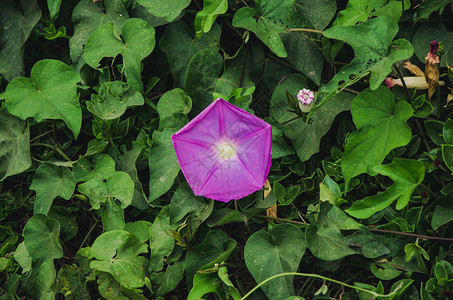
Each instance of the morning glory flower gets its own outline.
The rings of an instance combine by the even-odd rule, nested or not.
[[[227,202],[233,199],[240,199],[264,187],[271,164],[272,132],[271,125],[251,114],[220,98],[210,105],[181,129],[171,137],[180,166],[185,177],[195,194],[216,200]]]
[[[301,89],[297,95],[297,98],[299,102],[299,107],[301,111],[305,113],[309,112],[312,106],[313,106],[314,94],[311,90],[307,89]]]

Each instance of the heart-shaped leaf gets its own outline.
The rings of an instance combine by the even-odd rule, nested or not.
[[[155,45],[155,29],[145,21],[137,18],[130,18],[125,21],[121,28],[121,37],[113,23],[103,25],[94,31],[87,40],[84,52],[84,57],[87,64],[93,68],[98,68],[101,60],[103,57],[114,58],[120,53],[123,58],[123,66],[127,81],[129,84],[139,91],[143,91],[143,84],[141,78],[141,61],[151,53]]]
[[[390,164],[375,166],[374,171],[382,175],[390,177],[395,183],[383,192],[376,195],[367,197],[361,200],[354,202],[352,206],[346,210],[347,213],[357,218],[363,219],[368,218],[375,213],[384,209],[398,199],[396,207],[398,209],[404,208],[408,203],[412,193],[415,189],[424,179],[425,168],[422,162],[416,160],[395,158]]]
[[[351,45],[354,50],[355,56],[351,63],[342,68],[332,80],[320,90],[318,98],[317,104],[321,105],[327,101],[345,87],[371,72],[370,85],[371,89],[376,90],[386,77],[392,70],[393,64],[397,62],[411,57],[414,50],[409,41],[402,39],[391,42],[398,31],[397,19],[391,18],[383,15],[354,26],[334,26],[324,31],[324,36],[330,38],[341,40]]]
[[[293,12],[291,8],[293,1],[289,0],[280,1],[278,0],[257,0],[255,3],[256,7],[241,7],[235,14],[232,23],[234,27],[244,28],[251,31],[276,54],[280,57],[286,57],[287,53],[279,34],[285,32],[286,23],[285,25],[282,20],[286,20],[290,19]]]
[[[148,201],[151,202],[161,196],[169,190],[173,184],[175,179],[179,172],[180,168],[173,146],[171,139],[171,137],[175,132],[174,130],[166,129],[162,132],[154,131],[152,136],[153,142],[153,146],[150,150],[149,157],[150,179],[149,184],[150,193]]]
[[[91,101],[87,102],[87,109],[96,116],[102,119],[108,120],[111,119],[115,119],[123,115],[128,107],[139,106],[144,104],[144,99],[141,93],[140,93],[131,86],[120,81],[114,81],[112,82],[106,82],[102,84],[97,95],[92,93],[91,97]]]
[[[237,244],[235,240],[227,238],[226,234],[220,230],[215,229],[209,231],[203,242],[189,249],[187,253],[185,261],[186,263],[186,277],[187,285],[190,289],[192,286],[194,276],[199,269],[206,265],[214,263],[220,263],[227,260],[227,259],[235,248]]]
[[[134,193],[134,182],[127,173],[120,171],[116,171],[109,176],[105,181],[99,178],[94,178],[79,185],[79,191],[89,197],[91,205],[95,209],[99,209],[101,203],[105,203],[108,198],[115,198],[121,202],[121,208],[123,209],[131,204]]]
[[[94,242],[91,248],[91,253],[97,259],[90,262],[90,267],[97,270],[111,274],[121,285],[130,288],[143,286],[145,282],[147,258],[138,255],[148,252],[146,244],[140,242],[136,236],[126,231],[120,230],[113,230],[101,234]]]
[[[194,25],[196,33],[197,38],[201,37],[203,33],[209,32],[217,16],[222,14],[226,12],[228,8],[228,0],[203,0],[203,9],[199,12],[197,14],[195,18]]]
[[[289,272],[296,272],[300,262],[305,252],[306,244],[303,233],[295,225],[289,224],[280,224],[268,232],[261,230],[254,233],[247,241],[244,251],[244,258],[248,269],[258,284],[269,277],[282,273]],[[293,276],[285,276],[275,279],[271,282],[261,286],[261,288],[270,299],[282,299],[295,294],[293,283]]]
[[[165,93],[159,100],[157,104],[157,111],[159,115],[160,119],[159,124],[159,130],[163,130],[165,128],[172,128],[179,129],[183,127],[188,121],[187,117],[183,118],[184,122],[180,123],[181,119],[177,118],[174,114],[181,114],[185,116],[189,113],[192,107],[192,100],[182,89],[176,88]]]
[[[24,69],[23,48],[32,30],[39,21],[41,17],[41,11],[36,1],[37,0],[24,0],[18,1],[10,0],[2,1],[2,8],[0,11],[0,27],[2,29],[0,33],[0,73],[5,79],[9,81],[17,77],[24,75]]]
[[[74,172],[75,178],[77,182],[88,181],[92,179],[99,179],[103,180],[106,179],[115,172],[115,162],[109,155],[105,154],[99,154],[94,156],[91,162],[86,158],[82,158],[77,161],[74,165]]]
[[[127,11],[123,4],[123,0],[112,0],[103,2],[88,0],[81,0],[74,9],[72,15],[72,23],[74,27],[74,33],[69,41],[70,57],[75,69],[79,72],[85,61],[83,54],[85,45],[90,35],[98,28],[102,25],[112,22],[119,31],[122,25],[127,19],[129,16]]]
[[[354,220],[346,215],[341,209],[326,202],[320,203],[320,210],[316,221],[312,221],[305,233],[308,248],[319,259],[330,261],[337,260],[346,256],[357,254],[362,254],[368,258],[375,258],[390,253],[389,249],[371,233]],[[353,234],[346,236],[343,235],[342,230],[346,231],[355,230],[359,230]]]
[[[34,203],[34,214],[38,213],[46,215],[48,213],[53,201],[55,197],[59,196],[68,201],[75,189],[76,181],[73,173],[68,167],[60,167],[47,163],[41,163],[39,166],[34,175],[30,189],[36,191],[36,199]]]
[[[8,85],[5,92],[5,98],[8,111],[12,114],[24,119],[32,116],[38,123],[44,119],[60,119],[64,121],[72,132],[76,138],[81,128],[82,114],[75,85],[80,81],[80,77],[71,67],[58,60],[45,59],[37,62],[33,67],[31,71],[30,78],[19,77],[12,80]]]
[[[185,8],[190,4],[191,0],[137,0],[137,4],[138,3],[145,7],[149,13],[156,17],[163,18],[169,22],[173,21],[181,12]]]
[[[167,57],[173,77],[175,81],[174,86],[176,87],[183,88],[186,80],[186,73],[188,65],[193,56],[200,51],[213,47],[212,48],[217,49],[221,32],[219,24],[215,23],[209,32],[198,38],[193,38],[193,31],[182,21],[176,21],[167,26],[164,34],[159,42],[160,47]],[[176,43],[173,41],[179,41]]]
[[[57,259],[61,258],[63,254],[63,250],[59,240],[60,224],[55,220],[41,214],[34,214],[28,221],[24,228],[24,240],[25,246],[32,259],[32,267],[39,266],[47,259]]]
[[[354,122],[358,130],[349,136],[341,161],[342,172],[347,185],[353,177],[365,172],[371,175],[375,175],[374,167],[381,164],[387,154],[394,148],[406,145],[411,140],[411,128],[405,123],[413,114],[412,107],[407,102],[401,101],[395,103],[393,93],[387,88],[382,86],[373,92],[370,88],[366,89],[354,98],[351,107],[351,111]]]
[[[270,113],[273,118],[282,125],[284,134],[291,140],[296,151],[301,161],[306,161],[314,154],[318,152],[321,139],[328,131],[336,115],[341,112],[349,109],[352,98],[349,94],[343,93],[338,95],[316,112],[312,114],[310,121],[306,122],[294,113],[290,111],[286,96],[286,91],[295,96],[302,89],[307,87],[304,79],[301,75],[291,74],[280,84],[275,89],[271,101]]]
[[[30,140],[30,135],[28,123],[12,115],[5,109],[0,109],[0,157],[2,158],[0,161],[0,181],[3,181],[6,177],[20,173],[29,168],[31,164],[29,140]]]

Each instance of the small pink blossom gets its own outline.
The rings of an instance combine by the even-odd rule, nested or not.
[[[309,105],[313,102],[314,98],[314,94],[311,90],[307,89],[304,89],[300,90],[297,96],[298,101],[303,104],[305,105]]]
[[[392,88],[396,83],[395,83],[393,78],[389,77],[388,76],[385,80],[385,84],[388,88]]]
[[[306,113],[310,111],[310,110],[313,105],[314,95],[313,91],[312,91],[308,89],[301,89],[297,95],[297,98],[299,102],[299,108],[300,108],[302,112]]]

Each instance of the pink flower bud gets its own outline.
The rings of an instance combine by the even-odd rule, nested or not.
[[[308,89],[302,89],[302,91],[301,89],[297,95],[297,98],[299,102],[299,108],[300,108],[302,112],[309,112],[313,104],[314,96],[314,92]]]

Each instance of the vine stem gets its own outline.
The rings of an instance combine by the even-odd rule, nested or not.
[[[78,249],[79,250],[81,249],[93,231],[98,224],[100,222],[96,220],[92,226],[89,230],[89,231],[81,243]]]
[[[397,74],[402,83],[403,87],[408,103],[412,103],[411,97],[407,86],[404,80],[404,78],[400,70],[394,65],[393,64],[393,68]]]
[[[304,225],[306,226],[310,225],[308,223],[304,223],[299,221],[289,220],[276,217],[266,216],[258,215],[253,216],[258,218],[274,220],[279,221],[300,225]]]
[[[398,235],[408,236],[413,237],[420,238],[428,240],[451,241],[453,241],[453,238],[445,238],[441,237],[429,236],[417,234],[405,232],[396,231],[381,229],[368,228],[370,231],[375,232],[388,233]],[[293,220],[289,220],[281,218],[272,217],[260,215],[255,215],[252,217],[256,217],[266,219],[271,219],[283,222],[290,223],[298,225],[307,226],[311,224]]]
[[[292,32],[307,32],[323,34],[323,31],[313,29],[301,28],[290,28],[288,29],[287,30],[287,31]]]
[[[394,291],[388,294],[380,294],[373,291],[362,288],[355,286],[333,279],[316,274],[307,273],[287,272],[288,273],[283,273],[272,276],[266,279],[260,283],[256,286],[239,300],[243,300],[247,298],[255,291],[263,285],[270,281],[279,277],[288,276],[299,276],[315,278],[321,279],[325,281],[328,281],[339,284],[346,287],[371,294],[375,297],[383,297],[385,298],[393,296],[395,293],[401,289],[404,283],[402,281],[400,284]]]
[[[32,146],[40,146],[55,150],[55,151],[67,161],[71,161],[71,159],[57,146],[53,146],[48,144],[42,143],[33,143],[29,145]]]

